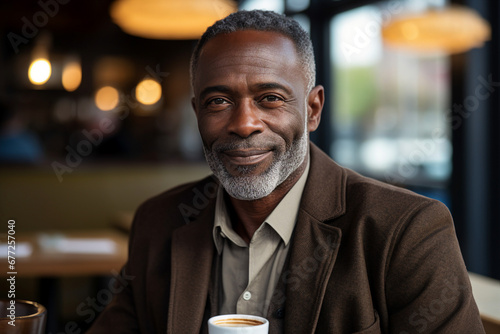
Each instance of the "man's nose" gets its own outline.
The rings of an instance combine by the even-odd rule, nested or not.
[[[228,127],[228,131],[233,134],[235,134],[243,138],[246,138],[255,133],[261,133],[264,129],[264,125],[262,121],[259,116],[260,113],[256,106],[253,105],[253,101],[245,101],[247,102],[240,103],[237,107],[233,109]]]

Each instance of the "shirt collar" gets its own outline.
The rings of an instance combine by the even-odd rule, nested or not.
[[[308,154],[306,168],[299,179],[266,219],[262,225],[267,224],[273,228],[278,233],[285,244],[288,245],[292,235],[297,217],[303,191],[308,177],[310,162],[310,158]],[[233,229],[229,217],[224,199],[224,191],[222,186],[220,186],[217,193],[213,233],[213,237],[218,253],[221,254],[223,247],[223,237],[229,238],[232,242],[241,247],[247,247],[246,243]]]

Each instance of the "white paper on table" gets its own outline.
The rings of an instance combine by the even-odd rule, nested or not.
[[[114,254],[116,251],[116,244],[113,240],[104,238],[61,238],[55,245],[55,250],[59,252],[65,253],[96,254]]]
[[[108,238],[69,238],[61,234],[41,234],[38,239],[39,244],[43,251],[55,253],[76,254],[115,254],[117,246],[115,242]]]
[[[14,257],[15,258],[20,258],[29,257],[32,253],[32,247],[30,243],[28,242],[17,242],[19,243],[15,243],[15,250],[11,247],[9,248],[7,243],[0,243],[0,258],[6,258],[10,255]],[[9,250],[11,253],[9,255]]]

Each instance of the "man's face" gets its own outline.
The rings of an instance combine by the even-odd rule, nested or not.
[[[195,74],[193,106],[195,110],[207,160],[212,170],[230,195],[238,199],[253,200],[267,196],[304,162],[308,147],[307,114],[307,84],[306,77],[293,43],[288,37],[277,33],[248,30],[218,36],[211,40],[203,47]]]

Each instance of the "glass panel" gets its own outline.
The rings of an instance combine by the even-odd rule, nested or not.
[[[293,12],[298,12],[307,9],[309,6],[310,1],[308,0],[286,0],[286,2],[287,10]]]
[[[284,0],[245,0],[240,3],[239,8],[241,10],[252,10],[256,9],[269,10],[274,11],[280,13],[284,13]]]
[[[368,175],[393,183],[412,185],[431,185],[442,184],[449,179],[451,171],[451,157],[450,126],[447,120],[450,90],[449,57],[441,54],[420,54],[385,48],[381,36],[381,27],[384,21],[415,6],[415,1],[398,2],[393,1],[362,7],[338,15],[331,21],[333,82],[334,89],[331,97],[333,105],[332,125],[335,136],[331,154],[339,163]],[[433,1],[432,5],[436,6],[438,1]]]
[[[297,14],[292,16],[301,26],[306,32],[310,33],[310,21],[309,17],[303,14]]]

